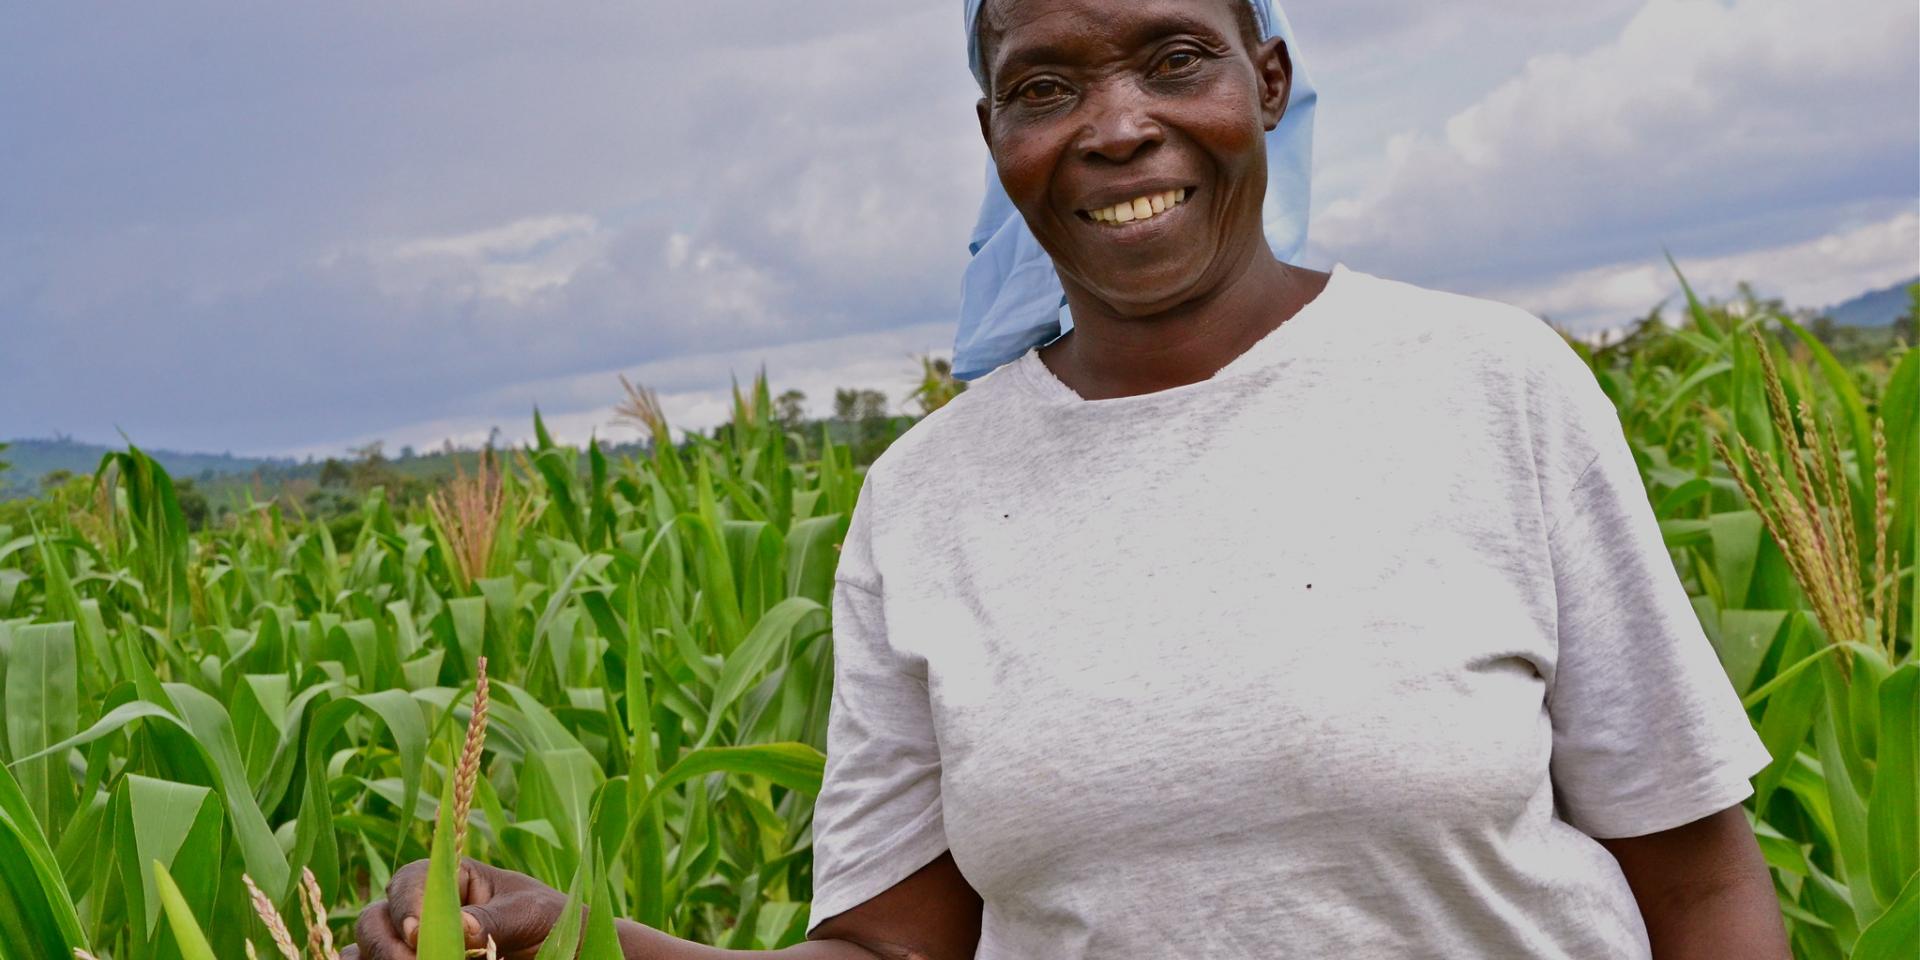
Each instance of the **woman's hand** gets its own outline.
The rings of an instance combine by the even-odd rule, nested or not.
[[[457,880],[466,944],[470,948],[483,948],[490,936],[505,960],[531,960],[557,920],[566,901],[564,894],[526,875],[465,858],[458,867]],[[343,960],[416,960],[420,910],[429,862],[419,859],[395,873],[387,889],[387,899],[370,904],[362,912],[356,925],[355,944],[343,951]]]

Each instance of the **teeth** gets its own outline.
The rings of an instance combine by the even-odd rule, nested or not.
[[[1144,196],[1108,207],[1088,211],[1088,215],[1097,222],[1119,224],[1148,219],[1172,209],[1186,201],[1187,191],[1183,188]]]

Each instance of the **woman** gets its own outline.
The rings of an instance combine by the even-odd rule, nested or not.
[[[840,559],[834,603],[836,676],[825,783],[815,809],[815,892],[808,942],[776,953],[796,958],[1429,957],[1786,957],[1772,884],[1739,804],[1767,757],[1716,662],[1673,571],[1611,404],[1552,329],[1516,309],[1391,282],[1336,266],[1329,275],[1287,264],[1304,233],[1309,88],[1295,68],[1279,11],[1243,0],[988,0],[968,4],[982,128],[1003,190],[982,210],[956,369],[987,377],[901,438],[869,471]],[[470,863],[463,874],[471,934],[526,951],[553,922],[560,895],[519,875]],[[362,956],[407,957],[421,871],[411,866],[360,923]],[[628,923],[621,932],[631,958],[732,956]],[[1053,338],[1062,292],[1073,326]]]

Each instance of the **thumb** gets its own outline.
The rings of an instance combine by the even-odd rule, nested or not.
[[[502,953],[538,945],[544,941],[558,919],[565,900],[553,896],[547,890],[515,892],[497,896],[485,903],[463,907],[462,918],[467,945],[471,949],[484,948],[490,937]]]

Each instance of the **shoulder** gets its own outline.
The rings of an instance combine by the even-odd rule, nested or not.
[[[1585,366],[1564,335],[1541,318],[1519,306],[1493,299],[1462,294],[1352,271],[1354,295],[1350,301],[1371,313],[1387,338],[1420,338],[1438,351],[1507,361],[1509,366],[1559,367],[1564,373],[1567,361]]]
[[[1429,375],[1426,384],[1446,384],[1464,398],[1474,398],[1478,413],[1503,422],[1489,426],[1530,447],[1543,484],[1563,487],[1622,433],[1618,412],[1589,363],[1563,333],[1526,309],[1496,300],[1448,292],[1360,274],[1354,302],[1367,305],[1373,325],[1383,331],[1366,349],[1397,355],[1396,364],[1412,364]]]
[[[967,388],[945,404],[913,424],[878,456],[868,471],[869,483],[890,488],[920,489],[951,479],[968,464],[998,457],[1006,435],[1007,417],[1018,415],[1027,401],[1014,385],[1016,359],[969,383]]]
[[[1613,408],[1598,385],[1594,372],[1566,335],[1535,314],[1519,306],[1497,300],[1446,291],[1354,272],[1353,295],[1346,301],[1365,311],[1374,335],[1364,339],[1363,350],[1395,354],[1445,368],[1487,390],[1507,389],[1516,397],[1523,397],[1534,415],[1554,415],[1554,410],[1571,405],[1590,415],[1603,407],[1610,415]]]

